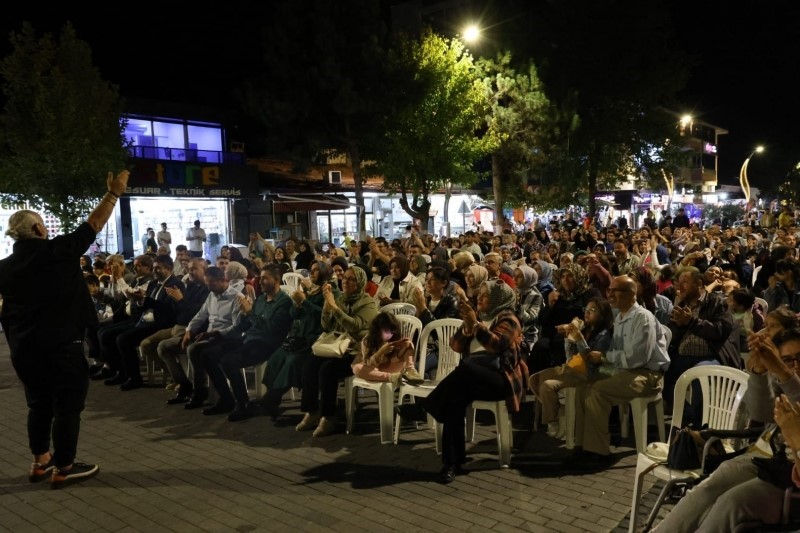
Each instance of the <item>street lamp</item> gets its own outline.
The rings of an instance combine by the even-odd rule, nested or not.
[[[743,191],[745,196],[746,203],[748,206],[750,202],[751,192],[749,182],[747,176],[747,168],[752,157],[757,153],[761,153],[765,150],[763,146],[757,146],[749,155],[745,160],[741,168],[740,173],[740,185]]]
[[[466,27],[463,31],[462,35],[462,39],[467,43],[472,43],[476,42],[480,37],[480,30],[477,26],[473,24]]]

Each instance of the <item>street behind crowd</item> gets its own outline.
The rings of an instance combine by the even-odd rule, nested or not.
[[[298,433],[293,428],[300,418],[299,401],[285,400],[285,416],[273,424],[268,417],[257,417],[238,423],[164,404],[172,393],[156,386],[125,392],[93,381],[86,403],[77,459],[100,464],[98,477],[60,490],[51,490],[48,483],[30,484],[26,477],[30,461],[25,430],[26,412],[23,390],[11,366],[5,336],[0,341],[1,462],[0,473],[0,531],[19,532],[194,531],[233,532],[268,531],[521,531],[601,532],[626,530],[635,465],[632,436],[613,450],[620,459],[612,468],[596,473],[570,472],[562,463],[568,452],[542,430],[532,434],[530,403],[515,424],[515,449],[510,469],[499,469],[491,415],[479,412],[475,443],[467,447],[470,473],[445,486],[435,482],[441,461],[434,451],[433,431],[405,426],[398,445],[380,445],[376,399],[368,393],[360,399],[354,436],[344,434],[342,390],[340,394],[340,432],[322,439],[312,439],[310,432]]]

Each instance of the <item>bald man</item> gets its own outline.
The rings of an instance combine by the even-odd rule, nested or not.
[[[576,416],[576,442],[584,451],[584,466],[601,466],[610,464],[610,438],[608,426],[609,415],[613,405],[627,402],[634,398],[651,396],[662,390],[664,373],[670,362],[667,352],[669,341],[669,330],[660,326],[652,313],[637,303],[635,282],[629,276],[620,276],[613,279],[608,290],[610,304],[616,311],[611,345],[606,352],[590,351],[587,358],[592,362],[601,365],[601,378],[577,387]],[[579,342],[578,347],[582,354],[584,347]]]

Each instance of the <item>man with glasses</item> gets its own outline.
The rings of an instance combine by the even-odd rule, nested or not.
[[[588,351],[586,357],[590,362],[601,365],[602,371],[599,379],[579,385],[577,389],[576,410],[576,443],[583,448],[582,466],[597,467],[607,466],[611,462],[608,420],[613,406],[640,397],[652,396],[663,388],[663,374],[670,365],[670,360],[667,354],[668,335],[663,331],[652,313],[637,303],[635,281],[626,275],[613,278],[609,291],[609,303],[617,311],[610,348],[606,352]],[[577,330],[571,334],[577,337],[577,347],[582,354],[589,346]]]

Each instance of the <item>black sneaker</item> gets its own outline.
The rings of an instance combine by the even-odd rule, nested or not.
[[[102,367],[101,369],[95,372],[90,375],[90,379],[94,381],[106,380],[115,376],[116,372],[111,369],[106,367]]]
[[[407,403],[395,406],[395,413],[406,421],[424,422],[427,421],[427,412],[420,403]]]
[[[48,463],[44,464],[36,463],[32,463],[29,472],[29,481],[33,483],[39,482],[44,480],[51,476],[54,466],[52,456]]]
[[[57,489],[66,485],[82,481],[94,477],[99,471],[99,466],[95,464],[89,464],[76,462],[67,470],[55,468],[52,470],[51,483],[51,489]]]

